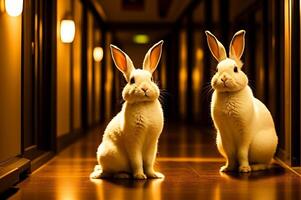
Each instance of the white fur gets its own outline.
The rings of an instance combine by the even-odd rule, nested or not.
[[[144,64],[143,69],[136,69],[132,66],[128,66],[131,62],[126,54],[119,49],[111,45],[112,51],[122,52],[126,59],[126,66],[116,66],[120,69],[124,69],[123,73],[129,82],[123,90],[123,97],[125,101],[120,112],[114,117],[108,125],[103,136],[102,142],[98,148],[97,153],[98,164],[90,176],[92,178],[104,178],[108,177],[121,178],[130,178],[131,176],[136,179],[157,178],[164,178],[162,174],[154,171],[154,164],[156,156],[158,139],[163,129],[163,113],[161,105],[158,99],[160,93],[159,89],[155,83],[151,81],[152,73],[157,66],[158,62],[151,62],[155,64],[152,66]],[[161,51],[163,40],[153,46],[146,55],[146,59],[151,59],[149,57],[153,50]],[[152,58],[159,61],[161,53]],[[131,78],[135,77],[135,83],[130,83]],[[117,61],[119,58],[112,58]],[[116,62],[116,65],[121,64]],[[121,55],[117,53],[116,56]]]
[[[266,106],[260,101],[254,97],[252,91],[248,85],[248,81],[247,77],[241,70],[242,64],[240,60],[244,46],[244,31],[239,31],[233,38],[230,47],[232,49],[231,58],[221,59],[217,67],[218,70],[211,80],[211,85],[215,90],[212,96],[211,107],[211,114],[217,133],[217,146],[219,151],[226,159],[226,164],[219,171],[230,171],[238,169],[241,172],[246,172],[267,169],[275,153],[278,141],[272,117]],[[210,32],[206,32],[207,40],[216,40]],[[218,41],[215,43],[211,41],[211,44],[222,45]],[[238,71],[234,73],[234,67],[237,67]],[[218,52],[210,51],[217,56]],[[233,42],[237,42],[234,47]],[[216,48],[214,49],[222,49],[222,47]],[[241,38],[236,38],[237,35]],[[209,42],[208,43],[211,50]]]

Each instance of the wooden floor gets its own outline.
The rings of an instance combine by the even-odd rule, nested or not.
[[[63,151],[54,158],[32,174],[15,188],[13,194],[9,199],[37,199],[41,200],[52,199],[101,199],[108,200],[112,199],[116,200],[129,199],[133,200],[137,199],[152,200],[169,199],[174,200],[179,199],[183,200],[196,199],[245,199],[268,200],[301,199],[301,181],[300,177],[291,172],[276,165],[272,170],[264,172],[260,172],[245,174],[234,173],[230,174],[220,173],[219,168],[223,164],[224,160],[219,156],[215,146],[215,137],[214,132],[186,126],[182,125],[170,125],[163,133],[159,143],[159,152],[156,167],[156,169],[166,175],[165,180],[147,180],[143,181],[123,180],[90,180],[89,175],[96,163],[95,154],[96,149],[101,139],[102,127],[94,130],[83,138]]]

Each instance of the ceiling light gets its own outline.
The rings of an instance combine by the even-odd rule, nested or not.
[[[150,39],[148,35],[144,34],[136,34],[135,36],[134,34],[133,40],[135,43],[140,44],[146,44],[148,43]]]

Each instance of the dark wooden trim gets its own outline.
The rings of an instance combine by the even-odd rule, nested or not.
[[[262,8],[262,0],[254,0],[256,1],[251,4],[246,8],[239,14],[236,16],[234,21],[242,21],[239,19],[244,19],[248,16],[253,14],[255,12],[261,8]]]
[[[25,146],[25,136],[24,117],[25,113],[24,112],[25,101],[24,92],[25,68],[24,60],[25,52],[24,50],[25,46],[25,39],[24,35],[25,29],[24,23],[25,19],[25,15],[23,11],[22,13],[22,17],[21,40],[21,154],[25,153],[24,152]],[[24,8],[26,8],[29,2],[24,2]],[[1,192],[1,186],[0,188],[0,194]]]
[[[204,62],[203,77],[204,77],[202,85],[202,91],[205,91],[205,88],[208,83],[210,83],[211,77],[211,62],[212,56],[207,44],[205,42],[203,47],[204,51],[204,56],[205,54],[203,61]],[[202,125],[200,126],[211,126],[212,123],[210,115],[207,114],[210,113],[210,98],[203,96],[200,100],[200,105],[202,105],[202,108],[200,113],[200,117],[202,120],[200,124]],[[213,11],[212,2],[211,0],[205,0],[204,11],[205,21],[204,28],[208,30],[212,30],[212,9]],[[204,32],[204,36],[205,38],[205,34]]]
[[[57,151],[59,152],[61,151],[68,146],[74,142],[78,139],[83,135],[83,130],[81,129],[77,129],[72,132],[70,132],[61,136],[57,138]]]
[[[176,25],[177,23],[178,25],[182,23],[181,22],[185,17],[186,16],[187,16],[193,13],[193,12],[203,0],[192,0],[186,7],[178,17],[176,21]],[[206,1],[208,1],[208,0],[204,0],[206,4]]]
[[[187,16],[187,26],[186,31],[187,35],[186,39],[188,40],[184,41],[187,43],[187,79],[186,98],[186,118],[187,122],[192,123],[193,119],[193,100],[194,102],[193,93],[193,83],[192,76],[195,58],[194,55],[195,50],[194,47],[194,35],[193,22],[193,18],[192,16],[193,12],[189,12]]]
[[[120,31],[137,31],[137,27],[140,31],[153,31],[155,27],[155,30],[167,31],[171,30],[174,25],[174,23],[166,22],[108,22],[109,29],[113,31],[117,30]]]
[[[25,1],[24,3],[22,15],[22,35],[21,58],[21,154],[23,154],[27,144],[28,138],[27,138],[30,134],[34,137],[34,141],[30,141],[36,144],[36,134],[33,129],[34,127],[34,105],[35,107],[34,100],[34,83],[35,79],[34,74],[34,58],[32,42],[33,42],[35,33],[34,32],[34,2],[30,1]]]
[[[229,37],[229,30],[230,26],[229,19],[229,0],[219,0],[219,19],[220,23],[218,25],[220,26],[221,32],[221,41],[228,42]]]
[[[291,104],[292,108],[291,125],[292,129],[291,130],[291,162],[292,166],[300,166],[300,128],[300,105],[301,101],[300,94],[300,66],[301,68],[300,61],[300,10],[299,12],[300,6],[300,0],[293,0],[292,3],[292,31],[291,40],[292,38],[291,55],[292,65],[291,72],[291,82],[292,100]]]
[[[55,151],[56,131],[56,43],[49,41],[56,41],[56,1],[27,1],[23,4],[25,9],[22,15],[22,61],[21,74],[22,80],[21,101],[21,151],[22,155],[26,153],[25,139],[26,135],[32,134],[34,139],[32,145],[37,145],[36,150]],[[38,16],[37,24],[35,24],[35,16]],[[34,32],[35,28],[39,31]],[[32,46],[32,42],[34,42],[34,46]],[[35,55],[37,59],[35,62]],[[27,34],[25,38],[25,33]]]
[[[56,17],[57,13],[57,6],[56,1],[48,1],[44,0],[43,13],[43,21],[44,25],[42,30],[43,32],[43,37],[42,62],[43,67],[41,80],[42,84],[40,112],[40,116],[43,116],[42,125],[38,133],[38,147],[43,150],[50,151],[48,150],[56,151],[56,121],[57,117],[56,106],[56,88],[57,72],[56,67],[57,55],[56,57],[57,49],[56,43],[57,39],[57,21]],[[54,42],[48,42],[50,41],[56,41]]]
[[[36,145],[26,149],[24,155],[23,153],[23,158],[25,158],[31,161],[30,166],[31,164],[30,170],[31,172],[37,169],[49,160],[55,155],[54,152],[55,151],[44,151],[37,149]]]
[[[115,96],[116,89],[115,91],[116,87],[116,75],[115,68],[113,67],[111,68],[112,72],[112,80],[111,85],[112,83],[111,93],[108,95],[111,95],[110,111],[111,116],[114,116],[115,112],[114,114],[116,103],[116,97],[115,99],[116,95]],[[113,41],[112,43],[114,43]]]
[[[164,97],[164,104],[162,105],[164,109],[165,113],[164,114],[167,119],[176,121],[179,120],[179,64],[178,60],[179,56],[179,30],[176,30],[176,31],[166,36],[165,40],[166,42],[164,43],[166,51],[166,78],[167,82],[166,88],[168,92]]]
[[[284,8],[284,2],[280,1],[275,3],[275,22],[276,20],[275,27],[275,47],[276,51],[275,52],[276,74],[276,89],[277,87],[276,92],[277,99],[276,100],[276,110],[277,114],[274,119],[275,121],[275,125],[278,135],[278,145],[277,156],[281,155],[280,154],[280,151],[284,151],[285,134],[285,130],[284,128],[285,124],[284,117],[284,98],[285,100],[284,91],[284,68],[285,70],[284,63]],[[284,160],[286,159],[281,159]]]
[[[30,173],[30,160],[23,158],[16,157],[4,162],[0,163],[0,194],[15,184],[20,181],[20,177],[24,174],[26,174]]]
[[[173,64],[169,65],[169,71],[172,71],[173,73],[173,79],[170,86],[171,87],[173,92],[172,94],[175,100],[177,101],[173,104],[172,102],[171,105],[173,105],[172,110],[172,118],[176,120],[178,120],[180,119],[179,112],[179,88],[180,81],[179,80],[179,64],[180,66],[178,59],[180,55],[180,53],[178,49],[179,45],[179,30],[173,35],[172,40],[172,47],[171,45],[172,50],[170,56],[172,58],[172,63]],[[169,100],[173,101],[173,97]]]
[[[0,199],[2,199],[1,194],[17,183],[23,180],[24,176],[25,177],[33,171],[37,169],[49,160],[54,156],[54,152],[44,152],[40,151],[42,152],[37,156],[32,156],[33,160],[27,159],[29,158],[19,157],[15,157],[4,162],[0,162]],[[36,150],[35,153],[36,155]]]
[[[70,101],[69,110],[70,108],[69,115],[69,120],[70,118],[69,124],[70,128],[70,132],[72,132],[74,127],[74,46],[73,44],[75,43],[72,42],[69,47],[70,49],[70,84],[69,89],[70,93],[69,94]],[[71,15],[74,16],[75,5],[74,1],[71,1]]]
[[[103,18],[98,11],[94,4],[96,3],[92,2],[92,0],[82,0],[87,7],[89,11],[91,11],[93,15],[94,16],[96,21],[103,26],[106,26],[107,24],[104,20]]]
[[[92,39],[91,37],[92,45],[92,50],[91,57],[89,58],[92,62],[92,74],[91,79],[92,77],[91,84],[91,96],[87,98],[91,98],[91,112],[90,114],[92,115],[91,120],[92,121],[91,124],[92,124],[96,123],[95,112],[96,114],[95,105],[95,100],[96,96],[95,91],[95,63],[93,57],[93,49],[95,45],[95,31],[94,33],[95,27],[95,19],[94,17],[92,28],[93,26],[92,33]],[[95,17],[94,14],[93,16]]]
[[[31,164],[30,171],[32,172],[36,170],[52,158],[54,157],[55,153],[52,151],[48,151],[46,152],[41,152],[43,153],[39,154],[40,155],[34,158],[36,159],[31,160]]]
[[[88,125],[87,106],[87,80],[87,39],[88,33],[87,35],[88,24],[87,26],[88,19],[87,15],[88,9],[86,3],[83,3],[82,10],[83,8],[82,17],[82,30],[81,53],[82,57],[81,58],[81,78],[82,76],[81,85],[81,98],[82,96],[81,103],[81,115],[82,127],[83,129],[87,129]]]
[[[95,15],[98,15],[96,16],[102,20],[100,21],[102,24],[105,23],[106,19],[106,15],[103,8],[102,4],[96,1],[92,0],[88,0],[90,4],[91,7],[93,7],[92,10],[93,8],[93,12],[95,12]]]
[[[270,12],[271,12],[268,4],[268,0],[263,0],[262,3],[262,7],[263,13],[262,11],[263,31],[263,67],[265,72],[264,77],[264,102],[267,106],[268,102],[269,97],[270,98],[269,86],[269,82],[270,70],[271,72],[269,65],[269,53],[270,55],[269,36],[271,35],[269,31],[270,31],[269,24],[269,16]]]
[[[258,72],[256,69],[256,34],[252,34],[252,30],[254,30],[255,26],[255,15],[251,15],[247,18],[249,26],[247,27],[248,31],[247,36],[248,42],[247,42],[249,50],[249,57],[250,57],[248,69],[249,72],[248,77],[250,81],[250,86],[254,89],[254,93],[255,92],[257,88],[255,83]]]
[[[74,80],[74,61],[74,48],[73,44],[70,44],[71,51],[70,52],[71,55],[69,56],[71,57],[70,61],[70,92],[69,96],[70,100],[70,106],[69,104],[70,109],[69,114],[70,121],[69,124],[70,128],[70,132],[72,132],[74,127]]]
[[[107,41],[106,40],[106,28],[104,27],[100,30],[102,30],[101,36],[102,35],[101,45],[104,51],[103,58],[101,62],[101,97],[100,112],[100,121],[103,122],[105,121],[105,100],[106,102],[105,94],[106,96],[105,92],[106,74],[107,70],[106,69],[106,57],[108,52],[106,50]]]

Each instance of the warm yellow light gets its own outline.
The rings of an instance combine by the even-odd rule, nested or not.
[[[196,52],[197,61],[201,61],[203,59],[204,53],[202,49],[200,48],[198,48]]]
[[[23,7],[23,0],[5,0],[5,9],[8,15],[13,16],[13,17],[18,16],[22,13]]]
[[[95,47],[93,51],[93,57],[95,62],[100,62],[103,58],[103,48],[101,47]]]
[[[61,41],[64,43],[72,43],[74,39],[75,33],[75,24],[73,20],[62,20],[60,26],[60,31]]]
[[[138,35],[134,35],[133,40],[135,43],[140,44],[145,44],[149,42],[149,36],[145,34],[136,34]]]

